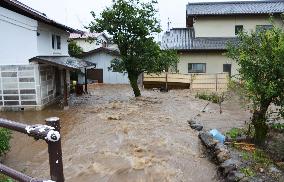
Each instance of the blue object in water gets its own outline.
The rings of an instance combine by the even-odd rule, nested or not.
[[[213,137],[214,139],[219,141],[219,142],[223,144],[225,141],[225,136],[220,133],[217,129],[214,129],[209,132]]]

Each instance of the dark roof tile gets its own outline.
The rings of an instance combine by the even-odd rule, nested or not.
[[[187,15],[190,16],[199,16],[218,15],[234,15],[239,14],[237,15],[244,14],[272,14],[283,13],[284,11],[284,1],[282,0],[271,0],[267,1],[247,1],[225,2],[215,2],[193,3],[188,3],[187,8]]]

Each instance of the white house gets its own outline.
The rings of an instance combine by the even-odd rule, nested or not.
[[[121,73],[112,71],[108,68],[111,66],[111,61],[115,59],[119,59],[120,57],[119,49],[107,47],[101,47],[94,50],[84,53],[83,59],[89,62],[96,64],[96,69],[92,69],[88,70],[87,76],[89,80],[97,80],[95,81],[99,83],[112,84],[128,84],[129,82],[128,78],[128,74]]]
[[[70,34],[78,31],[49,19],[45,14],[31,8],[15,0],[0,0],[0,27],[1,31],[0,38],[1,42],[0,49],[0,110],[8,109],[19,110],[23,110],[27,108],[37,109],[41,109],[48,104],[54,101],[56,97],[63,94],[67,97],[67,86],[69,78],[69,71],[79,69],[89,65],[85,62],[69,57],[68,52],[68,39]]]
[[[108,68],[111,66],[111,61],[115,59],[119,59],[120,55],[117,45],[112,43],[111,39],[104,33],[90,33],[86,32],[82,34],[74,33],[70,34],[69,41],[75,41],[83,50],[83,59],[89,62],[96,64],[96,69],[89,69],[87,73],[87,78],[89,82],[94,82],[108,84],[127,84],[129,83],[128,79],[128,75],[126,74],[114,72]],[[83,74],[79,74],[78,81],[81,85],[85,82],[85,78]]]
[[[230,2],[226,1],[222,2],[191,2],[186,5],[186,28],[174,28],[164,34],[162,41],[162,47],[165,49],[173,49],[177,51],[180,60],[177,66],[179,73],[186,74],[212,74],[226,72],[233,76],[238,74],[238,66],[236,62],[230,59],[224,54],[227,50],[227,43],[229,42],[235,44],[238,42],[236,37],[240,31],[244,31],[248,32],[255,31],[262,31],[272,27],[270,17],[272,15],[277,26],[283,29],[283,23],[281,20],[281,15],[284,11],[284,0],[261,0],[255,1],[250,0],[246,1],[236,1]]]
[[[108,36],[104,33],[92,33],[84,32],[83,34],[81,33],[71,33],[69,39],[71,41],[75,41],[79,47],[80,46],[83,50],[83,52],[88,52],[96,49],[102,47],[108,47],[110,43],[110,40]]]

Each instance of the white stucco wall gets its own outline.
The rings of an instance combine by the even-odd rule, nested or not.
[[[269,20],[269,16],[217,16],[211,17],[198,17],[196,18],[196,22],[194,23],[195,35],[197,37],[232,37],[236,36],[235,33],[235,25],[243,25],[244,30],[248,32],[252,32],[251,31],[256,29],[256,25],[271,25],[270,21]],[[275,19],[276,23],[279,25],[280,21],[279,19]]]
[[[79,46],[83,49],[84,52],[88,52],[95,49],[102,47],[103,45],[103,44],[99,42],[103,41],[101,42],[107,42],[107,40],[104,36],[100,35],[102,36],[97,37],[97,40],[95,40],[92,42],[90,42],[85,39],[74,39],[74,40],[77,44]]]
[[[38,30],[39,35],[37,37],[37,43],[38,55],[45,56],[59,55],[66,56],[68,55],[68,43],[69,33],[65,31],[59,29],[42,23],[39,23]],[[53,34],[61,37],[61,49],[57,49],[55,45],[55,49],[52,48],[52,36]]]
[[[29,64],[29,59],[38,56],[68,55],[68,43],[69,33],[54,27],[38,22],[37,21],[4,8],[0,7],[0,31],[1,29],[0,38],[1,42],[0,47],[0,65],[20,65]],[[52,34],[61,36],[61,50],[56,50],[52,49]]]
[[[17,65],[28,64],[28,60],[33,57],[37,55],[37,21],[0,7],[0,31],[1,29],[0,38],[1,42],[0,47],[0,65]]]
[[[222,53],[180,53],[179,56],[180,61],[179,61],[178,65],[178,69],[179,73],[184,74],[188,74],[188,63],[206,63],[206,74],[222,73],[223,71],[223,64],[230,64],[232,65],[231,72],[232,70],[231,74],[233,75],[237,74],[237,67],[238,67],[237,63],[233,61],[226,56]]]
[[[97,66],[95,67],[98,69],[103,69],[103,82],[107,84],[127,84],[129,83],[128,76],[127,74],[124,74],[116,72],[109,71],[108,68],[111,64],[111,61],[117,57],[106,53],[104,52],[99,52],[101,53],[94,54],[90,56],[85,57],[84,60],[89,61],[93,63],[96,63]]]

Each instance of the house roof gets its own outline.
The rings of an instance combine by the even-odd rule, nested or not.
[[[116,56],[120,56],[120,53],[118,49],[116,48],[105,47],[102,47],[95,49],[88,52],[84,52],[83,55],[83,57],[98,53],[102,52]]]
[[[201,37],[195,38],[194,33],[194,29],[192,28],[174,28],[176,29],[171,29],[171,31],[165,33],[162,39],[162,46],[161,44],[162,49],[173,49],[179,51],[207,51],[211,50],[222,51],[226,50],[226,46],[228,42],[235,43],[237,42],[237,39],[232,37],[231,38],[223,37]]]
[[[237,42],[237,38],[213,37],[200,37],[198,38],[194,38],[192,41],[191,48],[189,49],[194,50],[226,50],[226,47],[229,42],[231,43],[235,43]]]
[[[67,56],[38,56],[33,58],[32,58],[28,61],[33,62],[41,63],[45,64],[52,65],[68,69],[78,70],[82,68],[97,66],[95,65],[97,64],[93,63],[79,59]]]
[[[202,16],[223,15],[234,15],[257,14],[261,15],[262,14],[279,14],[284,12],[284,1],[282,0],[265,0],[263,1],[246,1],[224,2],[212,2],[192,3],[188,3],[187,6],[187,15],[190,16]]]
[[[15,12],[33,19],[47,24],[72,33],[74,32],[78,33],[82,33],[82,31],[73,29],[73,28],[67,26],[57,22],[47,17],[46,14],[45,14],[34,9],[16,0],[1,0],[0,2],[0,6]]]
[[[81,33],[71,33],[69,37],[69,39],[83,39],[92,38],[96,38],[100,36],[104,36],[107,40],[108,38],[108,36],[104,33],[96,33],[85,32]]]

